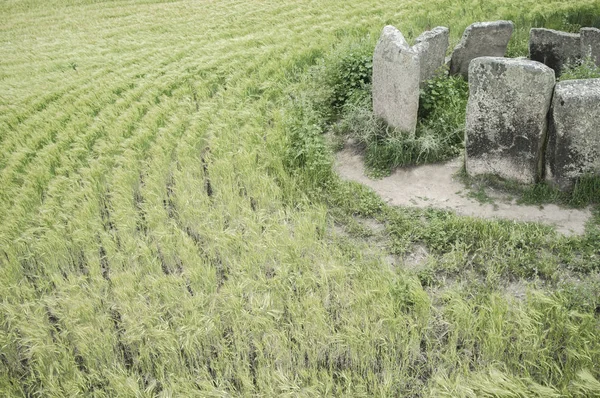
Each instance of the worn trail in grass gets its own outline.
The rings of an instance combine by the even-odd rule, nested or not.
[[[537,222],[555,227],[558,232],[568,235],[580,235],[585,233],[586,223],[590,221],[592,215],[589,208],[582,209],[562,208],[555,204],[537,205],[518,205],[515,199],[500,191],[490,198],[489,191],[485,193],[484,202],[476,198],[470,188],[460,180],[461,160],[457,159],[444,163],[397,169],[389,176],[375,179],[368,177],[362,157],[356,150],[349,147],[337,153],[335,169],[343,179],[359,182],[371,188],[388,203],[395,206],[415,206],[421,208],[435,208],[453,211],[461,215],[491,219],[497,218],[511,220],[517,222]]]
[[[0,210],[0,396],[342,396],[466,396],[516,388],[530,395],[585,396],[594,391],[600,359],[597,307],[598,231],[592,228],[583,238],[560,238],[549,229],[466,219],[436,211],[412,212],[389,208],[362,187],[333,180],[316,182],[309,168],[291,168],[292,128],[317,125],[299,110],[312,89],[304,76],[339,41],[367,36],[373,43],[381,26],[392,22],[414,37],[429,25],[444,23],[453,27],[453,41],[472,20],[527,15],[541,8],[532,1],[520,1],[508,10],[501,2],[435,2],[311,1],[60,1],[8,1],[0,4]],[[426,246],[430,256],[419,273],[386,264],[384,256],[408,254],[416,244]],[[369,233],[354,222],[356,215],[377,218],[386,226],[383,252],[372,253],[365,238]],[[514,302],[502,295],[502,283],[511,278],[533,284],[527,301]],[[571,7],[558,1],[543,5],[557,14]],[[335,222],[350,234],[332,234]],[[324,150],[317,154],[324,164],[332,160]],[[321,149],[319,135],[312,141]]]

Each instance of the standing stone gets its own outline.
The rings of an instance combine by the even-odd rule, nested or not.
[[[530,31],[529,48],[529,59],[543,63],[553,69],[558,77],[565,64],[574,62],[581,58],[581,40],[579,34],[568,33],[549,29],[539,28],[532,28]]]
[[[552,121],[549,133],[548,146],[546,155],[547,167],[547,179],[554,182],[562,189],[568,189],[572,187],[577,178],[586,173],[591,173],[600,176],[600,79],[586,79],[582,80],[573,80],[556,83],[552,108]]]
[[[496,57],[504,57],[508,44],[514,28],[512,21],[495,21],[491,22],[481,22],[470,25],[464,32],[461,41],[455,48],[452,54],[450,69],[450,75],[461,74],[466,80],[468,77],[469,65],[472,59],[485,56]]]
[[[419,96],[419,83],[420,69],[419,56],[408,44],[400,31],[392,26],[386,26],[383,30],[374,52],[373,61],[373,76],[372,83],[373,107],[375,115],[381,117],[391,126],[409,134],[414,135],[416,127]]]
[[[580,30],[581,44],[581,52],[583,57],[590,57],[594,63],[598,66],[600,66],[600,29],[592,28],[583,28]]]
[[[444,65],[446,53],[449,45],[449,29],[445,27],[437,27],[429,31],[425,32],[415,39],[415,44],[412,48],[418,53],[420,60],[420,82],[421,84],[432,78],[439,69]]]
[[[555,75],[553,70],[538,62],[528,60],[491,57],[483,57],[472,60],[469,70],[469,95],[465,136],[465,163],[467,174],[494,174],[504,178],[517,180],[524,183],[532,183],[540,180],[543,170],[543,158],[542,153],[547,131],[547,116],[555,83]]]

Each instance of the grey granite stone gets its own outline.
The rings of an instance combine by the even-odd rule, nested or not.
[[[494,21],[492,22],[481,22],[475,23],[466,28],[460,42],[455,48],[453,52],[450,67],[450,75],[461,74],[466,80],[468,77],[469,65],[472,59],[485,56],[500,57],[504,57],[514,27],[512,21]]]
[[[590,57],[597,66],[600,66],[600,29],[594,28],[583,28],[580,30],[581,44],[581,52],[583,57]]]
[[[575,62],[581,58],[581,39],[579,34],[569,33],[549,29],[539,28],[534,28],[530,30],[529,49],[529,58],[542,63],[548,66],[554,70],[558,77],[566,64]]]
[[[493,57],[483,57],[472,60],[469,70],[469,95],[465,136],[465,163],[467,174],[494,174],[504,178],[517,180],[524,183],[532,183],[540,180],[543,170],[543,149],[547,132],[547,117],[550,106],[555,80],[554,71],[541,63],[528,60]]]
[[[449,29],[445,27],[437,27],[429,31],[427,31],[420,35],[415,41],[413,48],[418,53],[420,60],[420,84],[434,77],[435,73],[444,65],[446,54],[449,44]]]
[[[578,178],[586,173],[600,175],[600,79],[567,80],[557,83],[554,94],[552,109],[552,121],[550,130],[546,155],[547,168],[546,173],[546,178],[555,183],[562,189],[570,189]]]
[[[373,77],[372,82],[373,108],[375,115],[382,118],[391,126],[403,132],[414,135],[417,121],[417,115],[419,99],[419,89],[420,63],[419,54],[409,46],[401,32],[392,26],[385,26],[374,51],[373,62]]]

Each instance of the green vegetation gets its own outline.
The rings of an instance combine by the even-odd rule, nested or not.
[[[383,24],[396,24],[409,38],[434,25],[449,25],[455,43],[465,26],[477,20],[512,19],[520,26],[563,24],[597,25],[600,7],[596,1],[492,1],[372,2],[367,0],[333,1],[156,1],[28,0],[1,2],[0,58],[0,396],[121,396],[310,396],[587,397],[600,395],[600,247],[600,214],[597,209],[585,236],[563,237],[547,226],[466,218],[442,211],[389,207],[368,189],[336,178],[324,132],[351,129],[350,117],[381,134],[376,121],[368,121],[368,56]],[[455,125],[461,119],[441,92],[464,89],[460,81],[440,80],[424,90],[430,109],[424,109],[421,132],[449,142],[426,152],[425,141],[410,147],[411,162],[455,152]]]
[[[332,126],[333,134],[352,137],[364,150],[366,164],[374,175],[386,174],[392,169],[399,166],[428,163],[445,160],[456,157],[462,151],[464,136],[465,110],[468,97],[468,84],[460,77],[449,77],[442,71],[438,76],[427,83],[422,90],[417,130],[414,137],[395,131],[373,115],[370,88],[367,84],[359,90],[354,90],[351,98],[344,103],[338,119]]]
[[[579,62],[572,64],[566,65],[560,76],[560,81],[579,79],[585,79],[600,78],[600,67],[596,66],[594,62],[591,58],[587,57]]]
[[[554,203],[569,207],[579,208],[600,203],[600,178],[592,175],[585,175],[579,178],[571,191],[561,191],[556,187],[544,182],[531,185],[522,184],[514,180],[507,180],[494,175],[487,175],[469,176],[463,171],[459,176],[467,186],[471,187],[471,196],[478,198],[482,202],[494,202],[486,193],[486,189],[495,189],[510,195],[516,199],[518,204],[533,205],[541,205],[550,203]]]

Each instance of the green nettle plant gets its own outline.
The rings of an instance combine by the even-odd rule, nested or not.
[[[330,95],[327,102],[330,107],[335,111],[340,112],[346,103],[348,103],[359,92],[364,91],[367,86],[371,83],[372,75],[372,55],[373,49],[369,42],[363,39],[357,42],[342,43],[330,56],[326,61],[326,67],[321,81],[330,88]]]
[[[338,80],[334,87],[334,100],[333,104],[337,107],[342,106],[353,96],[355,92],[362,89],[371,82],[372,74],[372,56],[368,55],[351,53],[342,59],[342,63],[343,67],[339,69],[337,74]]]
[[[440,115],[451,109],[453,114],[459,117],[452,123],[455,124],[465,120],[460,115],[463,106],[468,99],[468,83],[462,78],[458,76],[449,76],[445,73],[439,73],[434,78],[426,82],[423,89],[421,91],[419,107],[419,116],[422,121],[434,119],[436,115]]]

